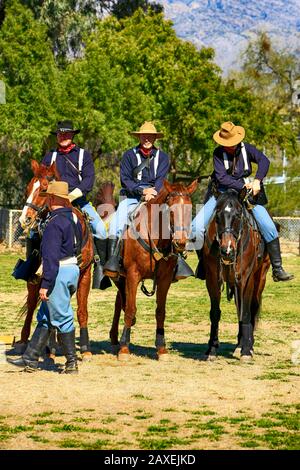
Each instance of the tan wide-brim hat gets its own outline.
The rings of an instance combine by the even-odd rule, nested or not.
[[[244,139],[245,135],[245,129],[241,126],[237,126],[230,122],[225,122],[221,125],[221,129],[214,133],[213,138],[218,144],[223,146],[228,147],[234,146],[238,144]]]
[[[46,197],[47,195],[52,194],[59,197],[70,200],[69,199],[69,189],[68,184],[67,182],[59,181],[53,181],[49,182],[48,187],[46,191],[40,192],[40,196]]]
[[[156,136],[156,138],[160,138],[164,136],[165,135],[161,132],[157,132],[156,128],[153,123],[149,121],[145,121],[143,125],[140,127],[139,131],[137,131],[129,132],[129,134],[134,136],[137,137],[138,137],[143,134],[152,134]]]

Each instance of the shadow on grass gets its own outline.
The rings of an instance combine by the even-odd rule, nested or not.
[[[170,343],[172,350],[177,351],[182,357],[196,360],[201,361],[207,361],[205,354],[208,348],[208,343],[193,343],[175,342]],[[228,343],[221,343],[218,352],[218,357],[222,357],[235,361],[238,359],[235,357],[233,357],[233,353],[236,347],[236,344]]]
[[[110,342],[111,341],[94,341],[90,341],[91,351],[94,354],[110,354],[117,355],[118,347],[114,347],[114,351]],[[130,353],[133,355],[153,359],[157,359],[156,352],[156,348],[147,346],[148,347],[137,345],[130,343]]]

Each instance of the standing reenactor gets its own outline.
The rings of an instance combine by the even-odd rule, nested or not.
[[[41,246],[41,253],[43,270],[39,294],[42,302],[37,316],[38,324],[22,357],[15,360],[7,359],[11,364],[21,367],[25,367],[24,371],[33,372],[38,368],[38,361],[46,346],[52,329],[55,328],[58,332],[58,337],[67,360],[63,373],[69,374],[78,372],[75,344],[75,331],[73,311],[71,305],[71,296],[76,292],[79,276],[79,267],[77,262],[82,240],[82,232],[80,223],[74,220],[72,208],[68,195],[68,183],[59,181],[49,182],[47,192],[43,193],[47,198],[47,204],[50,210],[50,216],[44,231]]]

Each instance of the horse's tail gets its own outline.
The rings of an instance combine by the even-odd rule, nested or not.
[[[40,280],[41,280],[40,276],[35,275],[31,281],[27,283],[27,289],[28,291],[26,299],[24,304],[20,309],[18,313],[18,320],[24,316],[26,316],[30,312],[34,312],[34,311],[38,306],[40,302],[39,294],[40,284]]]

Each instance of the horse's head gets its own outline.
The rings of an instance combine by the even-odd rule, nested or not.
[[[179,183],[172,184],[165,180],[164,183],[164,190],[167,192],[165,202],[169,206],[170,212],[170,223],[173,246],[177,252],[182,252],[184,251],[189,238],[190,232],[192,213],[192,205],[191,196],[197,188],[198,184],[198,180],[194,180],[189,186],[184,186],[183,184]]]
[[[38,163],[36,160],[31,160],[31,167],[34,175],[33,177],[27,186],[26,191],[26,201],[19,219],[21,225],[25,232],[28,232],[34,226],[37,216],[40,215],[45,207],[45,198],[40,196],[40,192],[47,190],[49,181],[55,180],[59,180],[59,176],[54,162],[50,167]]]
[[[233,263],[236,258],[238,243],[241,235],[243,216],[243,207],[239,197],[238,192],[232,189],[229,189],[218,198],[216,208],[215,223],[216,221],[216,238],[219,243],[221,259],[223,263],[228,265]]]

